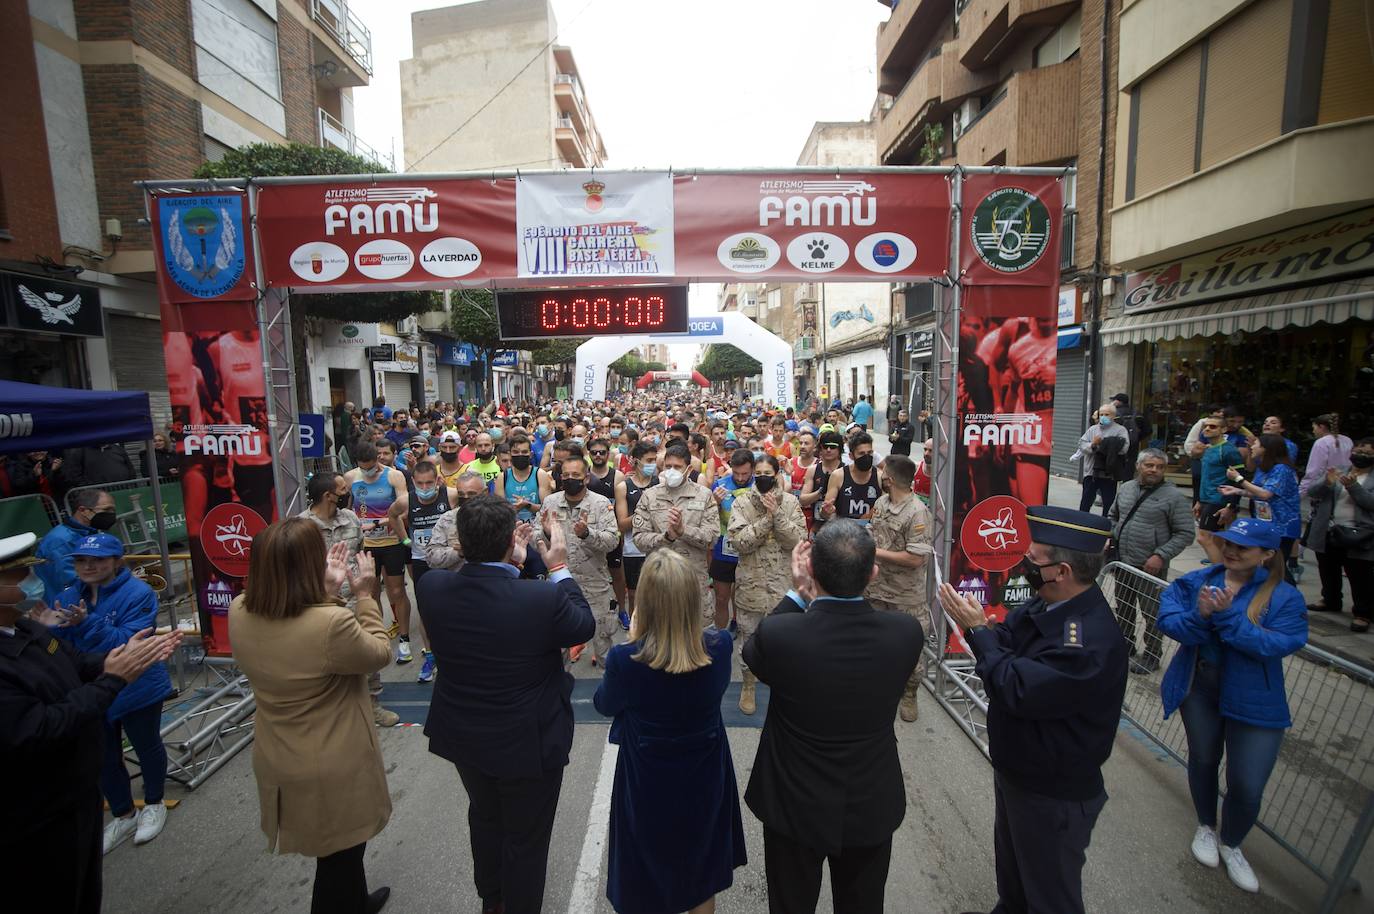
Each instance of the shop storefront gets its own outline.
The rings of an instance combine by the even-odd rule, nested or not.
[[[51,386],[84,388],[90,386],[83,339],[103,337],[106,333],[100,292],[97,286],[56,280],[32,274],[0,272],[0,379]],[[165,374],[161,385],[165,391]],[[160,338],[156,348],[160,354]]]
[[[1081,318],[1082,294],[1078,286],[1066,285],[1060,288],[1058,304],[1058,346],[1052,435],[1051,473],[1077,478],[1079,474],[1079,464],[1070,460],[1093,407],[1088,403],[1087,370],[1090,341],[1083,333]]]
[[[1312,416],[1329,412],[1341,414],[1341,431],[1355,438],[1374,434],[1374,275],[1374,212],[1371,208],[1192,256],[1127,276],[1125,293],[1126,313],[1104,323],[1101,334],[1108,364],[1126,365],[1133,400],[1152,425],[1150,444],[1164,448],[1177,468],[1186,465],[1181,446],[1194,421],[1212,404],[1232,404],[1246,415],[1248,427],[1257,432],[1266,415],[1279,415],[1306,457]]]
[[[480,382],[482,366],[479,355],[471,344],[442,337],[430,336],[437,357],[438,399],[447,402],[455,402],[458,398],[470,402],[480,391]]]

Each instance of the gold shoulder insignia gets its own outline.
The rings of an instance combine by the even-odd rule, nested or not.
[[[1083,648],[1084,645],[1082,637],[1081,626],[1077,617],[1073,617],[1065,621],[1063,647]]]
[[[56,653],[59,648],[59,641],[55,638],[50,638],[46,648],[47,652],[51,655]]]

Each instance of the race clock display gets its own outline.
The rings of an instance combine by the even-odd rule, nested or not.
[[[687,329],[687,286],[637,286],[614,288],[590,288],[555,290],[498,290],[496,300],[502,340],[663,333],[685,333]]]

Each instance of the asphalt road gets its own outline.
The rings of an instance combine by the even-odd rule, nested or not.
[[[1260,896],[1248,896],[1231,886],[1223,871],[1206,869],[1193,862],[1188,850],[1194,826],[1183,769],[1136,735],[1123,730],[1105,772],[1110,800],[1097,826],[1085,874],[1088,910],[1130,914],[1245,911],[1250,914],[1314,911],[1324,887],[1268,838],[1256,832],[1244,845],[1263,887]],[[128,842],[105,859],[105,912],[140,914],[151,912],[306,912],[314,863],[301,857],[268,855],[261,831],[249,752],[244,752],[192,794],[172,785],[168,795],[182,799],[158,840],[139,848]],[[896,724],[907,791],[907,817],[895,837],[886,909],[903,912],[987,911],[996,901],[993,867],[991,770],[980,752],[924,691],[919,722]],[[366,859],[371,886],[391,885],[390,913],[419,914],[481,910],[472,885],[464,793],[452,767],[429,752],[420,726],[401,726],[381,733],[394,809],[389,827],[369,845]],[[545,911],[575,914],[611,911],[605,899],[605,801],[613,755],[606,742],[608,726],[579,702],[578,725],[553,837]],[[721,912],[766,912],[761,825],[744,809],[749,862],[718,901]],[[757,747],[763,712],[748,720],[730,704],[726,717],[737,776],[743,791]],[[414,665],[387,669],[388,699],[407,702],[397,709],[417,720],[425,688],[414,684]],[[1368,899],[1351,895],[1341,911],[1369,911]],[[585,661],[572,668],[580,681],[598,675]],[[1362,872],[1368,885],[1374,873],[1367,850]],[[577,695],[586,699],[594,683],[579,681]],[[831,911],[826,886],[820,910]]]

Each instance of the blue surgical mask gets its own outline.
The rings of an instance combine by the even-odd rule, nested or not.
[[[647,477],[652,477],[656,475],[657,471],[657,467],[656,463],[646,463],[641,466],[643,474]]]
[[[494,444],[500,441],[502,437],[502,430],[498,428],[490,429],[488,433]]]
[[[438,491],[437,487],[431,488],[421,488],[417,487],[415,490],[418,497],[424,501],[429,501],[436,497]]]
[[[25,596],[15,607],[21,612],[26,612],[33,608],[44,598],[45,588],[42,582],[36,575],[31,567],[26,577],[18,583]]]
[[[755,450],[752,452],[755,462],[756,462],[764,456],[764,452],[761,450]]]
[[[1106,427],[1111,425],[1113,420],[1110,416],[1103,415],[1099,417],[1099,422],[1101,426]]]

